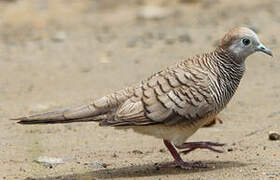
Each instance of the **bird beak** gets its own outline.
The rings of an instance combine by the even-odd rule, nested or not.
[[[261,44],[257,46],[256,50],[259,51],[260,51],[268,55],[273,56],[272,51],[264,46],[265,45]]]

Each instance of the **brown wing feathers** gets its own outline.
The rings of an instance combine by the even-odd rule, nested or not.
[[[188,60],[166,69],[154,75],[135,86],[121,90],[99,99],[90,105],[82,106],[77,108],[55,111],[41,114],[18,118],[14,119],[23,124],[50,123],[62,123],[88,121],[101,121],[100,125],[107,126],[128,126],[133,125],[135,126],[162,123],[171,125],[182,122],[190,122],[207,115],[207,113],[214,109],[209,109],[209,103],[212,103],[209,91],[209,83],[207,74],[201,70],[199,72],[196,64],[195,64],[190,60]]]

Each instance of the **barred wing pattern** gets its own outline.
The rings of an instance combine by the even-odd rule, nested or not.
[[[134,91],[133,95],[117,108],[116,112],[111,118],[103,120],[99,125],[106,126],[137,126],[163,123],[167,125],[182,123],[194,124],[198,120],[207,116],[215,112],[215,106],[211,95],[208,74],[200,67],[190,61],[184,61],[174,66],[166,69],[153,75],[149,79],[142,81],[139,85],[134,87]]]

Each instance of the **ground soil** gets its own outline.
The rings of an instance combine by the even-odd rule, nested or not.
[[[280,179],[280,141],[268,141],[268,132],[272,130],[280,132],[280,111],[279,107],[280,93],[280,64],[278,60],[279,54],[280,0],[249,0],[187,0],[175,1],[159,0],[149,1],[133,0],[129,1],[115,0],[94,1],[88,0],[78,1],[48,0],[0,0],[0,158],[0,179],[22,179],[26,178],[57,179],[193,179],[197,180],[250,179]],[[242,25],[253,28],[259,35],[264,44],[273,50],[274,58],[258,53],[247,58],[247,71],[236,94],[227,107],[220,115],[224,123],[201,129],[188,141],[214,141],[226,143],[223,154],[219,154],[205,150],[198,150],[182,157],[187,161],[200,161],[208,165],[208,168],[184,170],[177,168],[155,168],[155,163],[172,161],[171,157],[160,140],[152,137],[140,135],[130,131],[118,131],[111,128],[102,128],[94,123],[79,123],[52,125],[41,125],[23,126],[9,120],[11,117],[89,103],[94,99],[143,79],[167,66],[185,58],[208,51],[213,51],[219,40],[228,29]],[[34,161],[41,156],[61,158],[70,160],[62,164],[46,167]],[[148,6],[164,8],[158,15],[146,16],[141,15],[144,6]],[[89,165],[94,162],[106,163],[106,168],[96,168]]]

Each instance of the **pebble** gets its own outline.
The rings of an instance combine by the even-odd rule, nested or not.
[[[62,42],[67,39],[67,34],[66,33],[62,31],[57,31],[59,32],[56,32],[53,34],[52,39],[54,42]]]
[[[139,150],[133,150],[132,153],[135,154],[143,154],[143,152]]]
[[[229,152],[233,151],[233,148],[228,148],[227,151]]]
[[[34,161],[36,162],[43,165],[44,167],[49,168],[53,168],[53,165],[62,164],[72,160],[73,159],[67,159],[57,158],[44,156],[40,156]]]
[[[65,162],[62,158],[56,158],[44,156],[39,156],[41,157],[38,157],[36,161],[40,163],[42,163],[46,162],[52,164],[61,164]]]
[[[274,131],[270,131],[269,134],[269,140],[280,140],[280,134],[279,133]]]
[[[163,149],[163,148],[159,150],[159,152],[164,153],[166,152],[166,149]]]
[[[142,7],[139,12],[138,15],[139,18],[149,20],[157,20],[166,18],[172,14],[173,14],[173,10],[172,12],[170,9],[158,6],[152,5],[148,5],[143,7]]]
[[[91,163],[87,163],[83,164],[86,165],[92,168],[98,169],[102,168],[106,168],[108,165],[104,163],[100,162],[92,162]]]

